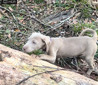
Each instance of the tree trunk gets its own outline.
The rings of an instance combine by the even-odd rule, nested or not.
[[[72,71],[70,71],[66,69],[64,69],[49,63],[45,61],[36,59],[31,56],[28,55],[24,53],[10,48],[0,44],[0,85],[98,85],[98,82],[86,77]],[[34,56],[35,57],[35,54]]]

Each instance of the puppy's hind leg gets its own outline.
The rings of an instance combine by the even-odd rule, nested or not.
[[[88,75],[90,75],[94,69],[94,65],[95,67],[94,62],[94,57],[89,56],[88,55],[85,59],[89,66],[89,68],[87,72]]]

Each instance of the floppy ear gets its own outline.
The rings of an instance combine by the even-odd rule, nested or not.
[[[43,39],[44,43],[45,41],[46,47],[46,51],[47,53],[49,49],[50,37],[49,36],[45,36]]]

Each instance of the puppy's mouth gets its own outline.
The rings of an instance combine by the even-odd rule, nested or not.
[[[33,51],[24,51],[29,54],[34,54],[32,53],[36,50],[31,50]]]
[[[26,52],[30,55],[35,53],[32,53],[35,51],[31,51],[33,52]]]
[[[34,50],[30,51],[26,50],[23,50],[23,52],[30,54],[34,52]]]
[[[39,49],[40,50],[35,50],[31,52],[27,53],[30,55],[34,54],[37,55],[43,54],[43,51]]]
[[[30,55],[32,54],[39,55],[43,53],[43,49],[41,48],[39,49],[32,49],[31,51],[28,49],[27,49],[24,51],[22,51]]]

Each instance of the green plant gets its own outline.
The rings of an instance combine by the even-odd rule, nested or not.
[[[98,49],[95,55],[95,58],[98,58]]]
[[[86,27],[87,28],[95,29],[96,27],[97,26],[93,23],[84,23],[80,22],[82,23],[73,24],[73,30],[75,33],[79,32]]]
[[[38,55],[43,54],[43,51],[41,50],[36,50],[36,51],[28,53],[29,55],[33,54]]]
[[[53,5],[57,7],[62,7],[66,9],[67,10],[74,7],[74,5],[75,4],[71,3],[71,1],[66,2],[68,3],[61,3],[61,1],[60,0],[56,0],[56,3]]]
[[[33,1],[37,4],[39,4],[44,2],[44,0],[35,0]]]
[[[14,4],[4,4],[2,5],[8,9],[10,6],[14,11],[16,9],[16,5]]]
[[[91,15],[92,11],[91,8],[85,5],[83,5],[80,7],[81,17],[82,18],[87,18],[91,17]]]

